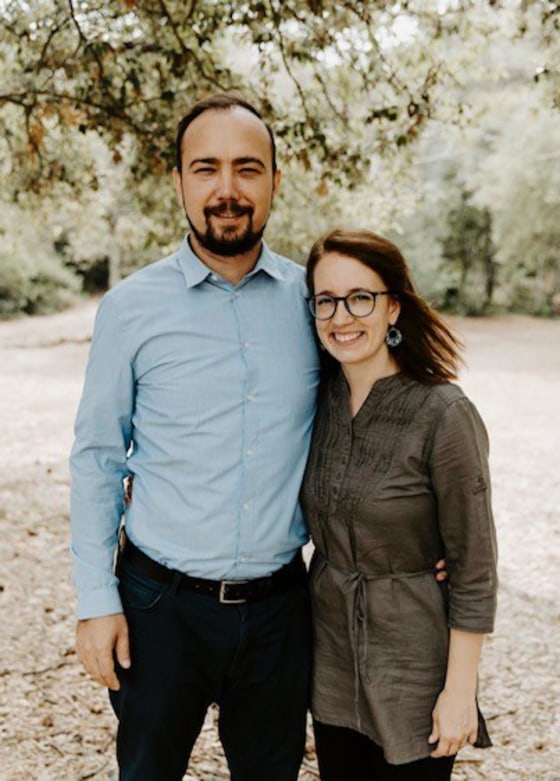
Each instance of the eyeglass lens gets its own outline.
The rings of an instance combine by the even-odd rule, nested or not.
[[[318,296],[310,300],[312,314],[318,319],[328,319],[334,316],[338,303],[343,301],[347,310],[352,316],[359,317],[365,317],[372,313],[375,307],[376,295],[367,291],[357,291],[345,297],[336,298],[331,296],[325,295]]]

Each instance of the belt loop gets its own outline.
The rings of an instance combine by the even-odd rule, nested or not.
[[[174,596],[176,596],[183,577],[181,572],[174,570],[170,586],[169,593]]]

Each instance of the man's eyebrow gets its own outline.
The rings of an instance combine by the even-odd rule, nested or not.
[[[258,166],[264,169],[266,168],[265,163],[260,159],[256,157],[248,156],[246,157],[242,157],[234,159],[233,162],[236,165],[240,165],[253,164]]]
[[[203,157],[199,158],[196,158],[189,162],[189,169],[196,165],[200,164],[204,164],[217,165],[219,162],[218,158],[208,157]]]
[[[257,157],[247,156],[236,158],[232,161],[235,166],[251,164],[255,165],[265,170],[266,168],[265,163]],[[212,157],[202,157],[193,159],[189,164],[189,168],[202,164],[218,166],[221,162],[218,158]]]

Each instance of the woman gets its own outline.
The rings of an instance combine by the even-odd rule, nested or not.
[[[455,754],[466,742],[483,746],[491,744],[476,703],[477,668],[484,634],[493,630],[496,586],[496,545],[490,502],[486,430],[475,408],[451,380],[456,378],[458,342],[440,318],[415,292],[404,259],[396,246],[372,232],[336,230],[314,244],[308,261],[309,304],[320,342],[335,368],[322,391],[302,496],[316,549],[311,568],[311,589],[314,619],[315,664],[312,703],[319,767],[323,781],[431,780],[450,779]],[[434,564],[444,554],[452,588],[434,580]]]

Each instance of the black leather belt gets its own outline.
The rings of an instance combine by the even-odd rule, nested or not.
[[[305,582],[307,573],[300,550],[292,561],[269,576],[248,580],[227,580],[217,581],[193,577],[166,567],[150,558],[129,540],[125,539],[123,547],[119,555],[121,559],[127,562],[135,569],[146,576],[163,583],[170,584],[175,580],[180,588],[184,588],[200,594],[215,596],[221,604],[240,604],[259,600],[280,593]]]

